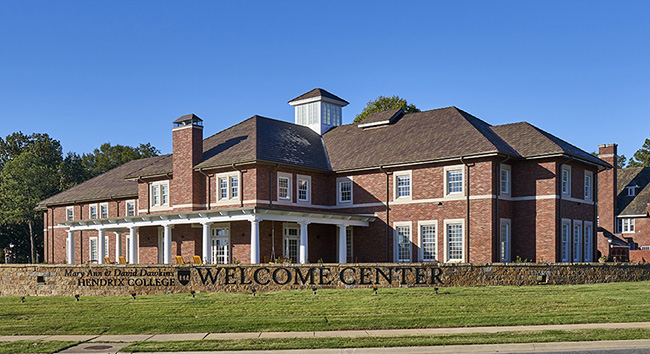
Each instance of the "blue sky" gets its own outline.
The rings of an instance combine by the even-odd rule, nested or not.
[[[399,95],[423,110],[454,105],[494,125],[525,120],[586,150],[595,151],[599,143],[619,143],[619,152],[630,157],[650,134],[650,2],[644,1],[358,1],[300,2],[278,1],[0,1],[0,137],[16,131],[46,133],[61,141],[65,151],[85,153],[105,142],[129,145],[150,142],[164,153],[171,152],[171,122],[183,114],[194,113],[203,118],[206,137],[256,114],[292,122],[294,110],[286,101],[319,86],[351,102],[343,111],[343,123],[349,123],[368,101],[380,95]]]

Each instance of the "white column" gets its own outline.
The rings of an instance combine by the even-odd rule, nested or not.
[[[250,264],[260,264],[260,256],[259,233],[259,223],[260,221],[256,219],[252,219],[251,221],[251,255]]]
[[[97,244],[98,255],[97,260],[98,264],[104,264],[105,246],[105,233],[103,229],[98,229],[98,246]]]
[[[172,256],[171,247],[171,224],[167,224],[162,226],[164,231],[163,236],[163,263],[166,264],[171,264],[171,254]]]
[[[339,225],[338,250],[338,263],[347,263],[347,233],[346,235],[347,226],[345,225],[341,225],[340,227]]]
[[[120,264],[119,257],[122,256],[121,249],[122,249],[121,244],[121,235],[119,232],[115,232],[115,239],[116,243],[115,250],[115,260],[116,264]]]
[[[203,228],[202,235],[202,261],[207,264],[211,263],[210,242],[210,223],[207,223],[207,222],[202,224],[202,230]]]
[[[129,229],[130,235],[129,233],[130,240],[129,259],[129,263],[132,264],[137,264],[138,247],[137,238],[137,228],[135,227],[130,227]]]
[[[66,245],[67,247],[67,263],[70,264],[74,264],[75,262],[75,252],[74,231],[68,230],[68,241]]]
[[[300,235],[299,258],[300,264],[304,264],[308,262],[308,227],[309,223],[305,222],[299,222],[300,228]]]

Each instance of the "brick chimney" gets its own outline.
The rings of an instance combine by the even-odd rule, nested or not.
[[[173,177],[170,188],[170,199],[175,211],[201,210],[207,208],[203,205],[205,202],[205,177],[199,172],[193,170],[193,167],[202,161],[203,157],[203,132],[202,119],[192,113],[181,117],[173,122],[174,126],[172,131],[173,143]]]
[[[598,206],[599,226],[603,229],[612,233],[616,233],[616,222],[615,218],[617,193],[617,144],[605,144],[599,146],[599,150],[598,157],[613,166],[613,169],[603,171],[598,174]]]

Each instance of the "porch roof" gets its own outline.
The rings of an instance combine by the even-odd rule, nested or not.
[[[109,231],[113,230],[117,231],[135,227],[158,226],[180,224],[193,224],[214,223],[236,221],[262,221],[267,220],[291,222],[297,222],[353,226],[368,226],[370,222],[374,221],[376,217],[369,215],[308,211],[299,211],[276,208],[254,207],[240,207],[227,209],[177,212],[108,218],[67,221],[59,223],[60,226],[69,226],[71,231],[78,231],[103,229]]]

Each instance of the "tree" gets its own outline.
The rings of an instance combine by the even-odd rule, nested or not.
[[[637,167],[650,166],[650,139],[645,139],[645,141],[641,148],[635,152],[631,159],[629,160],[628,167]]]
[[[617,168],[621,169],[624,168],[626,163],[627,159],[625,155],[621,155],[617,156]]]
[[[70,188],[89,179],[89,172],[84,166],[82,158],[77,154],[69,151],[66,156],[60,164],[59,166],[60,184],[60,190],[62,191]]]
[[[103,144],[98,148],[94,149],[93,153],[89,154],[83,154],[81,158],[82,163],[88,174],[88,178],[94,177],[132,160],[156,156],[160,155],[160,151],[154,147],[149,143],[145,144],[141,144],[136,148],[128,146],[118,145],[113,146],[108,142]]]
[[[355,117],[354,122],[357,123],[362,122],[370,113],[379,112],[392,109],[401,108],[405,113],[409,113],[420,112],[420,111],[416,106],[412,104],[408,104],[406,100],[397,96],[388,97],[384,96],[378,96],[375,100],[369,101],[364,109]]]

